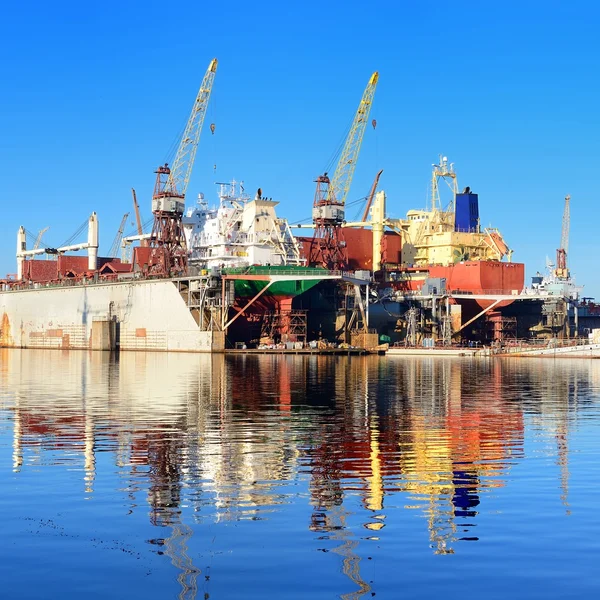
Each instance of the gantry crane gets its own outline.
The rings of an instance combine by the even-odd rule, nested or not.
[[[185,209],[185,197],[212,88],[217,67],[217,59],[213,59],[210,63],[200,87],[172,166],[165,165],[158,167],[152,202],[154,221],[150,242],[151,250],[149,260],[149,268],[152,273],[166,275],[184,272],[187,266],[187,253],[182,223],[182,216]]]
[[[378,72],[374,72],[370,78],[361,100],[335,171],[331,180],[326,173],[316,178],[317,187],[314,200],[313,213],[314,234],[309,253],[309,264],[323,266],[330,269],[344,268],[347,264],[347,254],[342,232],[342,225],[345,219],[345,203],[351,184],[378,80]]]
[[[561,246],[557,250],[557,255],[555,275],[559,278],[564,279],[569,279],[569,272],[567,264],[569,239],[570,217],[570,195],[565,196],[565,202],[562,223]]]
[[[118,231],[114,239],[111,247],[109,253],[109,257],[114,258],[116,257],[123,237],[123,234],[126,223],[130,213],[125,213],[120,224]]]

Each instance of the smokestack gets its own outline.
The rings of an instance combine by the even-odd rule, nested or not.
[[[88,230],[88,271],[97,271],[97,261],[99,241],[98,221],[96,212],[93,212],[89,219]]]
[[[16,254],[17,260],[17,279],[22,281],[23,275],[23,269],[25,257],[22,253],[26,251],[26,235],[24,227],[20,226],[17,237],[17,250]]]

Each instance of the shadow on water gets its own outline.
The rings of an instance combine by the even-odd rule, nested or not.
[[[559,468],[558,492],[568,511],[569,429],[590,400],[590,388],[600,381],[600,368],[580,364],[556,369],[550,362],[478,361],[455,359],[422,359],[193,355],[136,353],[107,354],[78,352],[0,350],[0,416],[12,419],[12,467],[16,474],[35,467],[40,478],[51,465],[78,465],[83,476],[82,496],[93,497],[97,471],[109,464],[98,456],[105,452],[125,483],[131,512],[142,510],[139,498],[143,494],[151,525],[169,532],[146,540],[152,551],[168,557],[177,571],[181,598],[196,598],[200,579],[205,590],[210,578],[198,567],[201,548],[195,536],[205,537],[208,524],[254,522],[254,529],[295,505],[293,531],[307,530],[318,549],[340,555],[340,570],[355,589],[340,593],[342,598],[359,598],[371,592],[373,583],[361,574],[370,541],[384,541],[387,527],[412,512],[422,517],[424,541],[435,554],[456,554],[464,543],[478,541],[478,516],[489,494],[510,484],[510,470],[524,458],[525,419],[547,428]],[[310,514],[301,528],[296,521]]]

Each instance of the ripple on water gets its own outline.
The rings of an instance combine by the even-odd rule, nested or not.
[[[4,548],[0,571],[6,594],[23,597],[141,595],[156,597],[332,598],[397,597],[399,591],[412,598],[465,594],[484,597],[592,597],[600,592],[595,570],[600,524],[596,490],[600,481],[598,434],[600,426],[600,361],[524,361],[258,356],[212,356],[124,353],[116,359],[100,353],[8,350],[0,352],[0,477]]]

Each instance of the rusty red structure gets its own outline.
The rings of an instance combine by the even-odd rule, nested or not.
[[[330,187],[330,180],[326,173],[315,180],[316,188],[313,209],[314,234],[308,252],[308,262],[310,266],[321,266],[330,270],[348,269],[348,257],[342,227],[344,219],[344,204],[337,201]]]
[[[92,278],[96,275],[101,279],[110,279],[110,275],[113,274],[132,271],[132,264],[122,263],[120,259],[111,257],[98,257],[98,266],[97,271],[89,271],[87,256],[61,255],[54,260],[31,259],[24,262],[23,282],[43,283],[58,282],[66,280],[80,280],[86,277]]]
[[[168,276],[184,274],[187,268],[187,252],[182,223],[182,217],[184,209],[184,195],[168,189],[167,185],[171,171],[167,164],[157,167],[156,174],[156,179],[152,201],[154,220],[150,243],[150,251],[148,259],[149,274]]]
[[[344,252],[347,258],[347,269],[352,270],[373,270],[373,234],[371,229],[366,229],[346,226],[343,230]],[[381,251],[382,263],[386,265],[386,269],[400,268],[401,259],[401,236],[392,231],[385,231],[381,243]],[[308,261],[314,246],[314,238],[306,236],[297,236],[301,256]]]

